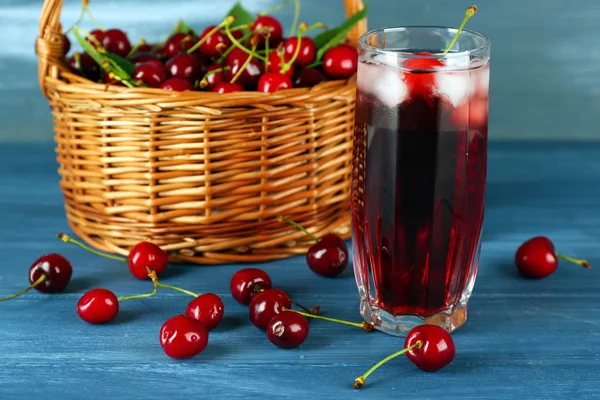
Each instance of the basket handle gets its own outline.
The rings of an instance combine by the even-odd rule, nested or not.
[[[62,51],[63,45],[62,27],[60,21],[60,17],[63,4],[63,0],[44,0],[44,2],[39,22],[39,34],[36,44],[36,53],[38,57],[38,76],[40,88],[45,96],[48,97],[44,83],[45,76],[50,76],[57,78],[61,71],[67,69],[64,63]],[[348,36],[349,43],[356,47],[360,36],[366,32],[367,28],[367,21],[365,17],[353,27]],[[344,0],[347,18],[363,9],[364,5],[362,0]]]

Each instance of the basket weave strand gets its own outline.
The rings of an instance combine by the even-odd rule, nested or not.
[[[305,234],[276,220],[278,215],[286,215],[304,226],[318,238],[332,231],[349,238],[349,202],[353,121],[355,101],[355,79],[325,82],[312,88],[291,89],[272,93],[244,92],[221,95],[209,92],[174,92],[145,88],[128,88],[91,82],[69,72],[62,55],[61,0],[46,0],[40,17],[40,35],[37,42],[40,85],[51,106],[54,122],[56,150],[67,218],[74,232],[89,244],[101,250],[124,254],[140,240],[152,241],[170,253],[171,260],[208,264],[267,261],[304,253],[312,243]],[[364,19],[349,33],[348,42],[355,44],[367,27]],[[345,0],[349,16],[362,8],[362,1]]]

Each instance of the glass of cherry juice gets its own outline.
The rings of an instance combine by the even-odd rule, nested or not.
[[[490,45],[485,35],[465,30],[457,34],[457,29],[442,27],[400,27],[373,30],[360,38],[352,175],[352,218],[354,270],[361,301],[360,309],[362,317],[380,330],[400,337],[413,327],[425,323],[438,325],[451,332],[467,320],[467,304],[474,285],[478,267],[486,182]]]

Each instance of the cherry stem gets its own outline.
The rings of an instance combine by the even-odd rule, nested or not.
[[[373,332],[374,328],[372,324],[366,322],[358,323],[351,322],[337,319],[325,317],[309,313],[305,313],[300,311],[283,308],[284,311],[291,311],[297,313],[306,317],[324,320],[331,322],[343,324],[360,328],[368,332]]]
[[[128,262],[127,258],[106,253],[98,251],[72,238],[64,233],[60,233],[56,235],[60,240],[66,243],[71,243],[76,245],[92,253],[106,258],[124,262]]]
[[[263,16],[274,13],[275,12],[281,9],[289,4],[292,0],[285,0],[284,2],[272,8],[265,11],[263,11],[257,14],[259,16]]]
[[[266,53],[265,62],[265,72],[269,71],[269,44],[270,34],[267,33],[265,36],[265,55]]]
[[[277,220],[281,222],[284,221],[293,226],[297,228],[303,232],[307,235],[313,240],[317,243],[320,241],[312,234],[302,226],[294,221],[286,217],[280,216],[279,216]]]
[[[198,297],[198,294],[195,293],[181,288],[157,282],[157,286],[163,288],[169,289],[181,292],[189,295],[193,297]]]
[[[291,24],[290,32],[290,36],[293,36],[296,30],[296,26],[298,23],[300,11],[300,0],[295,0],[294,16],[292,26]]]
[[[590,263],[586,260],[582,259],[577,259],[557,253],[555,253],[556,257],[573,263],[584,267],[585,268],[589,269],[592,267]]]
[[[292,67],[297,58],[300,53],[300,50],[302,42],[302,38],[304,34],[307,30],[308,29],[306,24],[305,23],[301,23],[298,29],[297,41],[297,45],[294,53],[292,58],[289,61],[289,62],[282,65],[280,73],[284,74],[286,72]]]
[[[311,64],[308,65],[304,68],[312,68],[317,67],[323,64],[323,61],[316,61]]]
[[[195,51],[211,36],[215,33],[217,32],[224,27],[226,27],[232,23],[235,19],[236,18],[232,16],[228,16],[218,25],[216,26],[211,30],[203,37],[192,47],[187,51],[188,54],[192,54]]]
[[[228,20],[231,22],[226,23],[224,27],[225,28],[225,32],[228,37],[234,45],[236,47],[237,47],[248,54],[249,55],[258,59],[264,62],[267,59],[264,57],[259,55],[252,51],[248,49],[244,46],[233,36],[231,32],[230,25],[233,21],[234,20]]]
[[[218,68],[207,72],[204,76],[199,82],[199,87],[204,88],[209,85],[208,81],[208,77],[211,75],[228,70],[230,69],[229,65],[224,67]]]
[[[128,58],[130,57],[137,52],[140,47],[146,44],[145,40],[143,39],[141,39],[135,46],[134,45],[128,54],[127,54],[126,58]]]
[[[102,31],[106,31],[106,30],[93,16],[88,6],[86,4],[85,6],[85,10],[87,13],[91,21]],[[84,0],[86,3],[88,2]]]
[[[142,298],[146,298],[154,296],[157,292],[157,288],[159,284],[157,278],[156,272],[152,270],[149,270],[148,276],[152,279],[153,285],[153,291],[150,293],[136,295],[119,297],[117,299],[119,302],[124,301]]]
[[[230,83],[235,83],[235,82],[241,75],[245,70],[250,62],[254,56],[257,56],[256,51],[256,43],[252,45],[252,48],[250,56],[246,58],[245,62],[242,65],[239,70],[236,74],[231,80]]]
[[[13,299],[20,296],[25,294],[43,282],[47,279],[47,276],[44,274],[37,279],[34,283],[24,290],[22,291],[7,297],[1,298],[0,297],[0,302],[8,300]]]
[[[452,40],[442,54],[445,54],[449,52],[456,42],[458,38],[465,26],[468,20],[474,15],[475,15],[477,8],[476,6],[470,6],[466,11],[465,16],[462,22]]]
[[[226,51],[222,53],[221,57],[217,60],[216,64],[222,64],[225,59],[236,47],[237,46],[230,46]],[[247,40],[253,33],[252,31],[251,31],[247,33],[240,39],[243,41]],[[235,28],[230,30],[231,33]]]
[[[368,376],[372,374],[375,370],[385,363],[405,353],[414,349],[421,349],[423,344],[420,340],[407,348],[405,348],[385,358],[376,364],[365,373],[359,377],[354,380],[353,388],[358,389],[364,386],[366,380]]]
[[[317,304],[317,305],[310,309],[290,299],[290,302],[294,305],[302,309],[308,313],[312,315],[318,315],[318,314],[320,310],[320,305]],[[256,294],[265,291],[265,289],[261,289],[263,288],[257,286],[254,290]]]

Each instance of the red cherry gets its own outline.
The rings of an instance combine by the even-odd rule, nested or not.
[[[225,49],[230,47],[232,43],[226,34],[220,30],[217,31],[208,36],[211,31],[216,27],[214,26],[209,26],[204,30],[200,36],[199,40],[202,40],[205,36],[207,38],[202,44],[199,49],[200,53],[206,57],[217,57],[221,55],[221,51],[218,49]]]
[[[269,53],[268,64],[268,72],[282,73],[281,71],[283,66],[281,56],[283,55],[285,62],[289,62],[291,58],[286,55],[286,53],[277,51],[278,50],[273,50]],[[290,68],[283,74],[291,78],[294,72],[294,68]]]
[[[335,79],[345,79],[350,77],[357,71],[358,59],[356,50],[351,49],[347,46],[343,46],[336,46],[326,51],[323,60],[323,68],[328,77]]]
[[[103,81],[108,84],[120,86],[124,86],[124,84],[119,80],[115,77],[111,77],[109,72],[107,71],[103,71]]]
[[[148,273],[147,268],[152,269],[158,276],[166,269],[168,262],[168,254],[155,244],[148,242],[140,242],[132,248],[128,256],[128,263],[130,271],[135,278],[142,279],[148,279]]]
[[[220,65],[216,64],[211,64],[213,65],[208,66],[207,71],[206,82],[208,83],[207,87],[209,88],[213,88],[218,83],[223,81],[223,75],[222,71],[211,73],[210,72],[224,68]]]
[[[104,48],[109,52],[114,53],[122,57],[126,57],[131,50],[131,45],[128,39],[126,34],[122,31],[118,29],[109,29],[104,32],[104,36],[102,42]]]
[[[252,298],[249,307],[249,317],[251,322],[258,328],[265,331],[269,323],[273,317],[283,311],[283,308],[291,309],[291,301],[288,295],[280,289],[269,289],[259,293]]]
[[[95,41],[90,39],[91,38],[86,38],[87,41],[96,49],[97,45],[96,41],[100,43],[102,46],[105,36],[105,32],[99,29],[95,29],[90,32],[90,36],[91,36],[96,39]]]
[[[248,305],[256,294],[261,291],[271,289],[272,285],[269,275],[263,270],[255,268],[246,268],[238,271],[233,275],[230,284],[230,291],[233,298],[238,302],[245,305]]]
[[[433,325],[420,325],[415,327],[407,334],[404,346],[408,348],[414,345],[419,341],[421,342],[420,348],[415,348],[406,352],[407,356],[419,369],[428,372],[433,372],[443,368],[451,362],[452,362],[455,356],[455,346],[452,338],[448,332],[439,326]]]
[[[186,316],[193,318],[203,323],[207,330],[210,331],[214,329],[222,320],[224,313],[224,306],[220,297],[212,293],[205,293],[192,300],[188,305],[186,311]]]
[[[300,346],[307,338],[309,331],[309,327],[308,322],[305,317],[295,312],[289,311],[284,311],[272,317],[266,329],[268,339],[276,346],[286,349],[291,349]]]
[[[257,90],[260,92],[274,92],[280,90],[292,88],[292,83],[290,78],[286,75],[274,72],[267,72],[261,76],[258,82]]]
[[[238,83],[249,90],[255,88],[262,72],[262,65],[256,58],[252,58],[238,77],[235,83]],[[223,77],[227,81],[231,81],[234,76],[235,76],[245,63],[248,58],[253,57],[237,47],[236,46],[228,55],[225,60],[225,65],[229,67],[229,69],[224,71]]]
[[[81,319],[91,324],[103,324],[109,322],[117,316],[119,309],[119,303],[117,298],[113,292],[102,288],[96,288],[85,293],[80,299],[77,304],[77,312]]]
[[[70,39],[65,35],[62,35],[63,43],[63,55],[66,55],[70,51],[71,45]]]
[[[218,82],[212,90],[214,92],[221,94],[237,92],[240,92],[244,91],[244,87],[237,83],[222,82]]]
[[[42,283],[35,286],[35,289],[44,293],[56,293],[65,289],[70,281],[72,274],[72,265],[66,258],[59,254],[53,253],[40,256],[31,266],[29,270],[29,281],[32,285],[45,274],[46,278]]]
[[[327,234],[315,244],[310,247],[306,256],[308,266],[311,270],[319,275],[326,277],[334,277],[340,275],[345,269],[348,263],[348,250],[346,244],[340,237],[335,234]]]
[[[300,48],[299,53],[294,63],[295,66],[302,67],[308,65],[314,61],[316,53],[316,49],[314,41],[309,37],[302,37],[300,40]],[[286,56],[291,60],[296,51],[298,44],[298,37],[291,37],[287,39],[284,45],[284,51]]]
[[[283,29],[279,21],[275,18],[271,16],[265,15],[257,18],[252,25],[251,29],[256,32],[262,32],[258,35],[259,41],[258,45],[261,46],[266,42],[264,34],[265,30],[269,33],[269,44],[272,46],[276,45],[280,43],[283,37]]]
[[[142,44],[137,47],[137,52],[152,53],[152,50],[154,46],[153,44],[145,43],[143,44]]]
[[[194,85],[190,82],[186,80],[178,78],[170,78],[163,83],[159,88],[166,90],[183,92],[188,91],[194,91]]]
[[[192,48],[197,42],[194,36],[190,34],[180,33],[174,33],[165,43],[164,48],[162,52],[165,58],[171,58]]]
[[[302,88],[312,87],[322,82],[327,81],[327,76],[318,70],[313,68],[305,68],[300,71],[297,75],[294,80],[294,87]]]
[[[135,67],[133,74],[133,78],[141,81],[151,88],[156,88],[160,87],[162,83],[166,80],[166,75],[165,71],[163,67],[158,67],[156,64],[148,62],[149,63],[142,63]]]
[[[72,71],[77,74],[91,81],[96,82],[100,79],[101,73],[100,67],[92,57],[86,53],[79,53],[79,61],[78,63],[74,53],[67,61],[67,62]]]
[[[193,357],[203,351],[206,347],[208,343],[209,332],[201,322],[193,318],[183,315],[178,315],[167,320],[162,326],[160,332],[160,342],[166,355],[173,358],[180,359]]]
[[[139,64],[147,62],[158,62],[162,64],[160,65],[163,65],[158,58],[159,57],[155,54],[150,52],[143,52],[138,50],[138,51],[133,54],[129,57],[129,60],[136,64]]]
[[[558,264],[558,260],[555,251],[554,244],[547,237],[539,236],[530,239],[523,243],[518,249],[515,256],[515,263],[519,272],[526,277],[534,279],[539,279],[547,277],[556,271]]]
[[[193,82],[202,78],[202,70],[201,59],[185,53],[181,53],[170,59],[166,64],[166,68],[170,77],[174,77],[189,80],[187,81]]]
[[[411,96],[420,96],[427,97],[434,91],[435,85],[435,75],[432,71],[444,65],[438,58],[413,58],[404,62],[404,67],[410,71],[403,72],[403,79],[407,86],[409,92]],[[427,52],[422,52],[418,55],[431,55]]]

